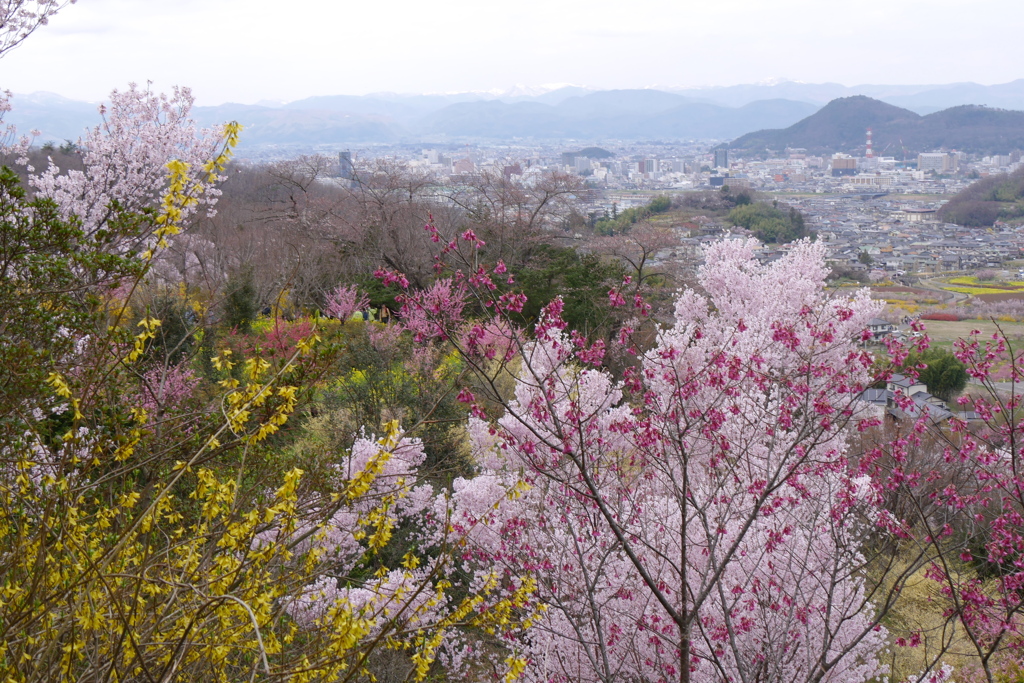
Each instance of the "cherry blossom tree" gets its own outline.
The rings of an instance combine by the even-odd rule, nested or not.
[[[18,46],[30,35],[41,26],[46,25],[52,16],[69,4],[74,4],[77,0],[3,0],[0,4],[0,56]]]
[[[469,428],[483,475],[455,486],[455,519],[474,542],[473,551],[484,565],[498,561],[512,573],[533,571],[549,610],[530,636],[531,680],[704,680],[867,681],[885,670],[878,657],[886,638],[861,572],[859,513],[869,505],[870,486],[851,475],[847,444],[851,426],[874,416],[858,398],[870,376],[871,356],[857,345],[868,319],[879,309],[863,292],[850,298],[827,296],[822,247],[804,242],[778,263],[762,267],[753,258],[753,244],[732,242],[711,246],[699,277],[706,296],[687,289],[676,301],[675,323],[642,358],[642,368],[619,385],[599,367],[604,349],[566,331],[555,302],[535,330],[535,341],[522,346],[522,366],[513,398],[503,401],[505,413],[495,424],[477,420]],[[494,498],[494,490],[513,490],[521,478],[530,487],[512,504],[484,510],[478,501]]]
[[[81,220],[87,235],[94,238],[102,234],[109,240],[118,213],[160,208],[170,211],[173,222],[182,226],[201,206],[212,207],[220,193],[212,184],[218,181],[217,151],[225,136],[237,136],[237,126],[227,130],[198,129],[189,116],[194,100],[188,88],[176,88],[170,97],[131,85],[126,91],[113,91],[109,107],[100,107],[105,121],[89,132],[81,142],[83,169],[64,172],[53,163],[28,180],[39,196],[54,200],[66,216],[75,215]],[[188,198],[180,207],[160,207],[170,183],[177,183],[176,193]],[[139,246],[138,235],[120,241],[115,238],[111,249],[131,249]]]

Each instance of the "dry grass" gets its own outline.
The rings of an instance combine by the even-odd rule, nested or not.
[[[983,338],[989,338],[1000,329],[1011,341],[1024,335],[1024,323],[1018,322],[999,322],[998,327],[992,321],[977,320],[949,321],[927,321],[922,321],[926,326],[927,332],[931,340],[935,343],[950,343],[959,338],[967,338],[974,329],[980,331]]]

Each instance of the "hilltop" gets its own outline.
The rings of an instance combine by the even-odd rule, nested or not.
[[[922,118],[917,113],[864,96],[853,96],[834,100],[815,113],[785,129],[763,130],[745,135],[730,143],[730,148],[746,149],[798,147],[842,151],[864,145],[865,131],[869,126],[878,129],[894,122],[907,122]]]
[[[727,145],[732,149],[759,151],[766,149],[805,148],[814,152],[847,152],[863,154],[866,128],[873,129],[875,154],[886,154],[899,157],[940,148],[983,153],[991,153],[1024,146],[1024,111],[1009,111],[974,105],[958,106],[923,116],[911,111],[865,96],[853,96],[834,100],[810,116],[784,129],[762,130],[742,136]]]

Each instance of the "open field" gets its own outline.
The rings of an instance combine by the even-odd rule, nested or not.
[[[961,276],[948,279],[940,286],[947,291],[957,292],[973,296],[986,297],[994,295],[1000,299],[1024,297],[1024,281],[979,281],[973,276]]]
[[[932,307],[947,302],[954,294],[940,290],[889,284],[866,285],[871,293],[872,298],[886,302],[891,308],[899,311],[899,316],[908,315],[916,315],[924,308]],[[855,284],[850,287],[864,287],[865,285]]]
[[[974,295],[977,299],[988,302],[1013,300],[1018,299],[1024,299],[1024,290],[1013,291],[1015,292],[983,293]]]
[[[996,324],[990,321],[974,320],[964,320],[955,322],[939,321],[922,321],[926,326],[926,330],[931,342],[931,348],[939,348],[952,351],[954,341],[959,338],[967,338],[973,330],[980,330],[979,340],[983,345],[997,330]],[[1024,348],[1024,322],[999,322],[998,326],[1015,355]],[[1004,360],[1000,360],[991,369],[991,378],[998,382],[1008,381],[1012,375],[1011,366]]]
[[[988,287],[956,286],[948,286],[943,288],[948,291],[957,292],[974,296],[989,296],[994,295],[1006,298],[1017,298],[1024,297],[1024,288]]]
[[[997,330],[996,324],[990,321],[978,320],[948,321],[937,321],[928,320],[922,321],[926,327],[927,333],[933,345],[946,347],[950,346],[955,339],[968,337],[972,330],[979,330],[984,338],[990,338]],[[1017,340],[1024,340],[1024,323],[1018,322],[999,322],[998,327],[1011,343]]]

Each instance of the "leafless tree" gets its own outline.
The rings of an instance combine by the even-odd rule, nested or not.
[[[494,260],[502,260],[509,264],[521,264],[536,245],[548,242],[561,231],[561,226],[574,209],[578,199],[585,190],[582,178],[561,172],[547,172],[527,178],[498,172],[486,172],[447,193],[448,200],[465,212],[467,222],[487,244],[487,256]]]
[[[364,237],[363,246],[369,258],[377,260],[385,267],[403,272],[414,286],[422,287],[426,285],[433,274],[430,243],[423,227],[433,214],[435,220],[453,218],[450,212],[431,200],[437,185],[434,178],[403,163],[385,159],[379,159],[357,167],[354,175],[352,193],[355,212],[345,217],[352,228],[361,230]]]

